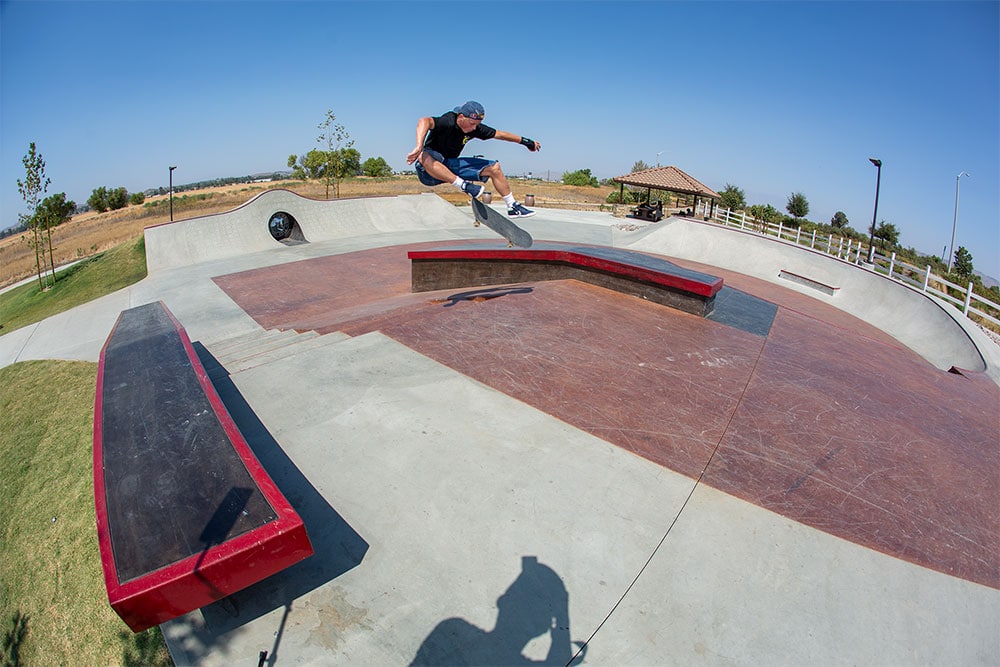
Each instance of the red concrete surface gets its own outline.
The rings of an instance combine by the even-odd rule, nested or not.
[[[1000,589],[1000,516],[996,488],[1000,466],[1000,388],[982,375],[961,376],[938,370],[880,330],[819,301],[777,285],[688,262],[676,263],[723,277],[727,286],[744,290],[780,306],[767,338],[577,281],[540,282],[475,298],[451,298],[467,290],[410,294],[407,252],[425,244],[327,257],[221,277],[215,281],[263,327],[360,334],[378,330],[437,361],[584,430],[675,471],[696,478],[704,471],[704,483],[813,527],[910,562]]]

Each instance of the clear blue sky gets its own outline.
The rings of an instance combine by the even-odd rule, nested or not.
[[[51,189],[83,204],[96,186],[125,187],[131,192],[167,185],[170,164],[176,183],[284,169],[288,155],[316,148],[317,126],[330,108],[350,133],[363,157],[382,156],[396,169],[404,169],[418,116],[439,114],[470,98],[484,103],[488,124],[542,141],[540,154],[501,141],[473,145],[466,151],[500,159],[509,174],[553,174],[589,167],[600,178],[628,173],[636,160],[677,166],[718,191],[730,183],[744,189],[749,204],[768,203],[783,212],[790,193],[802,192],[810,203],[809,219],[826,222],[841,209],[855,229],[867,230],[873,212],[876,172],[868,157],[883,160],[878,217],[899,227],[903,245],[940,256],[951,237],[958,172],[972,174],[962,178],[957,241],[971,250],[977,270],[1000,277],[1000,2],[595,2],[511,3],[251,2],[46,2],[0,1],[0,228],[13,225],[24,208],[16,186],[30,142],[35,141],[46,162]]]

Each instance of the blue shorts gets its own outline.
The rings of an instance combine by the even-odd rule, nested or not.
[[[442,163],[455,174],[464,180],[486,182],[480,175],[481,171],[497,161],[474,157],[463,157],[444,159],[440,152],[428,149],[424,149],[429,156]],[[415,164],[418,178],[422,184],[429,186],[435,186],[444,182],[435,178],[426,172],[418,160]]]

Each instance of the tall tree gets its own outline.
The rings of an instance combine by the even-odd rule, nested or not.
[[[745,194],[743,190],[734,185],[727,183],[725,187],[720,194],[720,206],[734,211],[738,210],[742,210],[746,208]]]
[[[20,221],[33,229],[34,246],[36,261],[36,268],[40,291],[45,289],[42,279],[42,265],[44,261],[44,253],[41,242],[37,214],[42,196],[47,190],[51,180],[45,176],[45,162],[41,154],[37,151],[35,142],[30,142],[29,151],[22,160],[26,173],[25,179],[17,181],[18,190],[29,209],[29,214],[19,214]]]
[[[88,198],[87,203],[90,208],[100,213],[102,213],[108,210],[108,192],[106,186],[101,186],[94,189],[90,197]]]
[[[38,209],[39,213],[47,217],[50,226],[57,226],[69,220],[76,210],[76,203],[71,200],[67,201],[65,193],[57,193],[48,197],[41,202]]]
[[[370,157],[364,161],[361,167],[364,174],[370,177],[384,177],[391,176],[393,171],[390,165],[381,157]]]
[[[336,118],[332,110],[327,110],[325,118],[317,127],[322,131],[316,142],[327,147],[327,160],[324,177],[326,185],[326,196],[329,200],[331,181],[335,187],[335,195],[338,199],[340,195],[340,183],[344,170],[344,163],[346,156],[343,150],[353,148],[354,142],[344,126],[335,122]]]
[[[959,248],[955,251],[953,269],[954,274],[966,281],[971,281],[974,274],[973,258],[970,252],[963,246],[959,246]]]
[[[650,169],[651,167],[642,160],[637,160],[633,165],[630,173],[634,173]]]
[[[894,224],[882,220],[876,227],[874,233],[875,237],[881,240],[880,247],[884,253],[887,243],[891,249],[899,243],[900,233]]]
[[[323,177],[329,160],[327,152],[314,149],[302,156],[290,155],[288,159],[288,166],[293,168],[293,178],[305,180],[312,178],[317,179]]]
[[[562,178],[562,182],[567,185],[587,186],[598,187],[599,181],[596,176],[592,175],[590,168],[586,168],[570,172],[564,172]]]
[[[840,229],[844,229],[848,226],[849,222],[847,217],[845,213],[841,211],[837,211],[831,219],[830,224],[835,228]]]
[[[126,187],[119,187],[117,188],[112,188],[107,191],[107,206],[112,211],[124,208],[128,205],[128,193]]]
[[[797,220],[806,216],[809,211],[809,205],[805,196],[801,193],[796,192],[791,194],[786,205],[786,210]]]

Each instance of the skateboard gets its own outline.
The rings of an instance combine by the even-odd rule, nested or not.
[[[476,226],[482,223],[508,240],[508,247],[516,246],[524,248],[531,247],[533,241],[530,234],[487,205],[473,198],[472,203]]]

